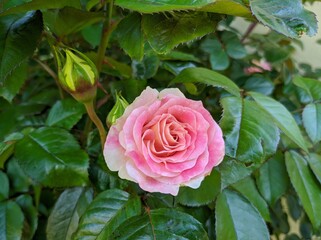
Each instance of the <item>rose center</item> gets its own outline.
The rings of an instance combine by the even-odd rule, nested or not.
[[[176,118],[171,115],[166,114],[168,115],[163,115],[157,123],[151,127],[154,133],[155,138],[154,147],[155,151],[160,153],[166,151],[179,150],[179,148],[185,146],[186,140],[186,134],[188,134],[188,132],[185,128],[184,123],[179,122]]]

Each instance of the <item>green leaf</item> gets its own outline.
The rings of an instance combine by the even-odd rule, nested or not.
[[[61,9],[49,10],[44,13],[44,21],[45,23],[53,33],[59,37],[62,37],[69,34],[77,32],[88,26],[93,24],[104,20],[104,17],[102,13],[82,11],[82,10],[70,7],[65,7]]]
[[[91,44],[92,48],[94,49],[94,48],[99,46],[102,33],[102,30],[103,24],[100,23],[84,27],[81,31],[82,36],[84,39],[86,41]]]
[[[227,97],[220,100],[224,110],[220,125],[225,135],[226,155],[237,159],[244,162],[260,162],[269,156],[275,153],[279,140],[279,132],[277,126],[272,122],[270,117],[263,111],[259,107],[255,102],[235,97]]]
[[[172,80],[170,84],[179,83],[202,83],[210,86],[223,88],[227,91],[233,95],[238,96],[240,96],[240,90],[236,84],[231,80],[223,75],[205,68],[187,68],[189,69],[184,69],[177,77]]]
[[[31,185],[31,180],[23,171],[15,158],[14,157],[10,159],[7,164],[7,173],[10,180],[10,189],[13,193],[17,193],[26,192],[29,190],[29,186]]]
[[[66,129],[70,129],[81,119],[82,115],[86,112],[84,107],[83,104],[79,103],[73,99],[69,98],[70,99],[66,99],[58,101],[54,104],[50,111],[46,121],[46,125],[50,126],[61,127]]]
[[[10,158],[13,153],[14,149],[14,143],[10,142],[0,142],[0,169],[2,169],[3,168],[6,161]]]
[[[242,162],[235,160],[227,158],[226,157],[218,167],[218,171],[220,172],[221,176],[221,189],[228,187],[228,186],[237,182],[240,180],[245,178],[251,174],[253,170],[252,167],[246,167]]]
[[[186,187],[181,187],[179,191],[179,193],[177,197],[177,202],[187,206],[199,206],[208,204],[212,202],[219,193],[221,189],[221,180],[220,173],[216,170],[214,169],[211,174],[204,179],[201,184],[199,188],[195,189],[190,188]]]
[[[132,72],[133,77],[139,79],[143,80],[151,78],[156,74],[160,63],[159,57],[155,55],[151,55],[149,56],[145,56],[142,61],[133,60],[132,63],[132,68],[133,74]]]
[[[162,55],[159,56],[163,61],[170,60],[187,61],[200,62],[200,59],[199,59],[195,56],[192,54],[187,53],[178,51],[170,51],[169,53]]]
[[[266,221],[271,221],[270,216],[269,210],[268,206],[266,202],[260,194],[256,186],[254,180],[250,177],[248,177],[241,180],[234,184],[233,183],[233,188],[240,193],[258,210],[260,214],[264,219]]]
[[[304,78],[298,76],[293,79],[293,83],[297,86],[305,90],[306,93],[310,96],[311,100],[320,100],[321,98],[321,82],[315,79],[308,78]]]
[[[317,30],[317,21],[315,15],[311,12],[305,9],[304,8],[300,0],[282,0],[284,1],[274,0],[267,1],[263,0],[249,0],[251,10],[254,15],[260,22],[274,30],[289,37],[295,38],[299,37],[306,32],[310,36],[316,35]]]
[[[200,9],[201,11],[212,12],[217,13],[230,15],[244,17],[248,18],[252,18],[252,14],[249,8],[244,3],[247,1],[233,0],[217,0],[212,3],[203,7]]]
[[[248,94],[254,99],[261,108],[263,110],[270,116],[275,124],[294,142],[305,151],[308,152],[306,144],[298,126],[290,112],[280,103],[275,100],[271,98],[255,92],[249,92]]]
[[[197,66],[193,63],[189,62],[164,61],[163,63],[162,61],[162,68],[163,68],[170,72],[174,75],[176,76],[182,71],[187,68],[192,68]],[[191,93],[192,94],[191,92],[195,92],[197,96],[197,88],[194,84],[190,83],[185,83],[184,86],[186,87],[187,91]],[[190,87],[195,88],[191,91],[188,90],[191,90],[187,87]]]
[[[0,202],[8,198],[9,196],[9,180],[7,176],[4,172],[0,171],[0,181],[1,185],[0,192]]]
[[[84,239],[82,240],[91,239],[111,239],[111,235],[114,230],[127,219],[135,216],[141,214],[141,203],[139,197],[132,197],[126,192],[116,189],[111,190],[107,190],[103,192],[96,196],[83,215],[80,220],[78,229],[73,238],[74,239]]]
[[[19,206],[15,202],[11,201],[6,201],[8,202],[0,202],[0,239],[7,240],[20,240],[21,238],[23,225],[24,217],[22,212]]]
[[[316,180],[308,166],[306,160],[300,155],[294,151],[290,151],[285,153],[285,160],[288,173],[291,181],[302,203],[303,207],[315,229],[319,228],[321,225],[321,204],[320,206],[321,198],[321,189],[320,185]]]
[[[228,55],[227,55],[225,47],[222,44],[218,39],[217,37],[212,37],[214,38],[208,38],[203,41],[201,45],[201,49],[209,54],[210,56],[209,61],[210,59],[211,68],[214,70],[224,70],[228,67],[230,63]]]
[[[163,54],[168,52],[175,47],[182,43],[186,43],[187,42],[203,36],[209,33],[214,31],[217,24],[218,20],[210,16],[206,13],[200,12],[191,12],[187,13],[175,13],[178,15],[169,17],[163,14],[143,15],[143,29],[145,33],[147,40],[152,48],[159,54]]]
[[[203,240],[207,240],[208,238],[207,234],[202,225],[194,218],[190,215],[178,211],[173,209],[155,209],[157,210],[152,210],[142,216],[138,216],[131,218],[126,221],[115,230],[112,235],[110,240],[145,239],[176,239]]]
[[[245,84],[244,84],[243,88],[248,91],[253,91],[261,93],[265,95],[268,95],[272,93],[274,89],[274,83],[269,79],[268,78],[257,75],[258,76],[253,76],[247,79]]]
[[[23,212],[25,217],[24,222],[22,234],[22,239],[33,239],[33,237],[37,229],[38,225],[38,213],[37,209],[33,204],[33,198],[29,195],[24,195],[26,194],[18,196],[16,200]]]
[[[261,166],[259,170],[256,178],[256,182],[259,189],[264,198],[270,205],[270,206],[274,206],[277,200],[287,191],[289,184],[289,180],[287,176],[284,160],[283,153],[278,152],[274,156]]]
[[[232,32],[226,31],[224,31],[222,35],[222,40],[225,45],[226,51],[229,56],[234,59],[240,59],[244,58],[247,54],[247,53],[245,48],[236,34]]]
[[[214,53],[210,54],[210,58],[209,58],[212,70],[224,70],[228,68],[230,64],[230,61],[226,52],[224,48],[221,48],[220,50]]]
[[[47,234],[47,239],[52,240],[61,239],[68,240],[72,239],[72,235],[77,229],[79,220],[92,200],[93,196],[93,193],[91,189],[78,187],[74,188],[67,189],[61,194],[56,202],[54,207],[48,219],[48,222],[46,230]]]
[[[319,103],[317,104],[308,104],[304,109],[302,114],[303,122],[304,127],[308,135],[314,144],[320,141],[321,139],[321,104]]]
[[[142,0],[138,1],[126,0],[116,0],[115,3],[117,6],[144,13],[155,13],[164,11],[183,10],[194,10],[201,7],[205,6],[210,3],[212,3],[216,0],[179,0],[181,1],[173,0],[157,0],[159,1],[151,0]]]
[[[269,239],[269,233],[266,225],[264,221],[257,210],[247,201],[236,193],[232,191],[228,190],[224,190],[219,196],[216,203],[216,208],[215,212],[216,218],[216,232],[217,240],[244,240],[252,240],[261,239],[259,240]]]
[[[59,128],[49,127],[42,127],[28,134],[20,141],[16,145],[15,157],[16,157],[20,166],[28,176],[45,186],[52,187],[67,187],[85,185],[88,183],[88,174],[87,170],[89,161],[88,156],[80,147],[78,143],[71,134],[64,130]]]
[[[310,153],[309,157],[307,157],[307,162],[308,160],[309,165],[313,172],[316,177],[320,183],[321,185],[321,156],[317,154],[313,153]]]
[[[6,91],[13,94],[20,88],[22,80],[14,80],[16,84],[20,84],[14,87],[12,83],[4,83],[8,80],[13,80],[8,78],[13,71],[23,69],[17,69],[27,58],[32,55],[35,49],[40,38],[43,26],[42,19],[42,15],[40,11],[35,12],[29,12],[25,14],[21,19],[16,16],[5,17],[0,20],[0,59],[1,63],[0,68],[0,88],[4,85],[10,88]],[[23,73],[19,73],[18,77],[22,78]],[[7,98],[11,96],[10,94]]]
[[[21,65],[17,66],[7,77],[3,83],[3,86],[0,87],[0,96],[4,97],[10,103],[19,91],[25,82],[27,78],[27,63],[22,61]]]
[[[36,0],[32,0],[20,5],[10,8],[4,12],[0,13],[0,17],[2,14],[2,16],[6,15],[13,14],[28,12],[28,11],[42,9],[40,10],[53,9],[62,8],[66,6],[68,6],[76,8],[81,8],[81,5],[79,0],[58,0],[50,1]]]
[[[138,61],[142,60],[144,53],[144,37],[142,28],[141,24],[142,20],[142,16],[140,14],[136,13],[131,13],[123,19],[121,21],[117,26],[113,34],[115,34],[117,38],[120,45],[129,56],[133,59],[140,60]]]

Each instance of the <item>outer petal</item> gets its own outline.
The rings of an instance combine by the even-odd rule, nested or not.
[[[159,93],[159,98],[162,98],[166,96],[167,95],[173,95],[181,98],[185,98],[184,94],[177,88],[167,88],[163,90]]]
[[[117,129],[113,126],[112,126],[109,131],[105,144],[104,148],[104,152],[103,152],[106,163],[108,167],[111,171],[119,171],[120,168],[126,164],[125,150],[122,147],[119,142],[119,133]]]
[[[168,184],[157,181],[157,179],[149,177],[148,177],[140,172],[134,165],[129,162],[126,164],[126,168],[128,172],[128,173],[139,185],[143,190],[150,192],[159,192],[176,196],[178,193],[179,189],[179,185],[175,184]]]

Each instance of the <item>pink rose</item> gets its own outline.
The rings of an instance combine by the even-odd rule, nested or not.
[[[205,176],[210,174],[213,167],[218,165],[223,159],[225,146],[221,130],[208,111],[203,107],[202,102],[188,99],[177,89],[166,89],[160,92],[148,87],[126,108],[124,113],[109,130],[104,149],[104,157],[110,170],[117,171],[121,178],[136,182],[144,191],[167,193],[177,196],[180,186],[188,186],[192,188],[198,188]]]
[[[252,60],[252,63],[257,66],[251,66],[244,69],[244,71],[246,74],[263,73],[265,71],[271,71],[272,69],[272,67],[270,63],[262,59],[260,61],[256,60]]]

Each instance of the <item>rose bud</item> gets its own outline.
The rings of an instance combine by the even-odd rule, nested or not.
[[[174,195],[178,194],[180,186],[187,186],[193,188],[198,188],[205,177],[211,173],[212,169],[222,161],[225,153],[225,146],[221,129],[200,101],[187,99],[179,89],[172,88],[159,91],[148,87],[126,108],[124,114],[110,127],[104,148],[104,156],[108,168],[113,171],[118,171],[118,175],[122,178],[138,183],[143,190],[150,192],[159,192]]]
[[[124,112],[126,107],[129,105],[128,103],[120,94],[116,93],[116,102],[115,104],[109,113],[106,120],[107,126],[110,126],[114,124],[118,118],[122,116]]]
[[[60,49],[54,48],[54,50],[58,67],[58,77],[60,85],[68,92],[78,101],[83,103],[90,101],[94,99],[96,95],[98,75],[97,69],[94,63],[90,59],[80,52],[74,49],[68,48]]]

